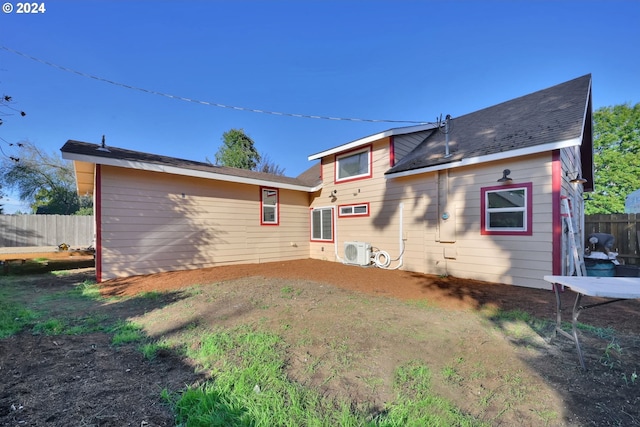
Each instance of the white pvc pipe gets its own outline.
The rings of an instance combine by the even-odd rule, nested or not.
[[[400,217],[399,222],[400,220],[399,227],[399,248],[400,252],[399,259],[399,264],[391,269],[393,270],[398,269],[403,265],[404,243],[403,240],[403,209],[404,205],[403,203],[399,203],[399,215]]]
[[[344,264],[345,262],[338,254],[338,239],[337,218],[337,214],[335,214],[334,209],[335,208],[332,208],[332,212],[334,227],[334,251],[336,259],[340,262]]]

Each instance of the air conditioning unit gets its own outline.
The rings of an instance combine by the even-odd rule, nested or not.
[[[369,243],[361,242],[344,242],[345,263],[350,264],[364,266],[369,265],[371,261],[371,246]]]

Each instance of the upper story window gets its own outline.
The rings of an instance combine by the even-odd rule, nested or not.
[[[532,183],[524,183],[526,184],[481,188],[481,234],[490,235],[532,235]]]
[[[335,168],[336,172],[335,181],[340,182],[358,179],[370,178],[372,175],[372,155],[371,146],[369,146],[339,155],[336,155]]]
[[[279,223],[278,190],[273,188],[261,188],[261,225],[278,225]]]

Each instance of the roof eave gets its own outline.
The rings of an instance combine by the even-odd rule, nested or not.
[[[398,128],[394,128],[356,140],[312,155],[308,156],[308,161],[320,159],[326,156],[357,148],[370,143],[381,139],[387,137],[429,130],[436,128],[438,124],[432,123],[419,125],[408,127]]]
[[[138,161],[134,161],[92,156],[67,152],[61,152],[64,159],[89,163],[147,171],[158,172],[200,178],[253,185],[267,186],[276,188],[307,192],[317,192],[318,186],[313,187],[252,178],[229,175],[172,166]]]
[[[393,173],[385,174],[385,178],[390,179],[411,176],[426,173],[466,166],[501,160],[528,155],[540,153],[573,146],[581,146],[582,137],[577,137],[572,139],[558,142],[543,144],[535,146],[503,152],[468,158],[464,158],[459,161],[431,166]]]

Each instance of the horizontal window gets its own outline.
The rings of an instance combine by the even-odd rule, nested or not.
[[[371,164],[371,146],[368,146],[363,149],[346,153],[341,155],[337,155],[335,163],[336,173],[335,180],[336,182],[368,178],[372,177]]]
[[[487,234],[518,235],[531,235],[532,213],[532,187],[531,183],[524,184],[483,188],[481,190],[481,234]]]
[[[361,203],[363,204],[346,205],[342,205],[338,207],[338,217],[363,216],[369,216],[369,203]]]

